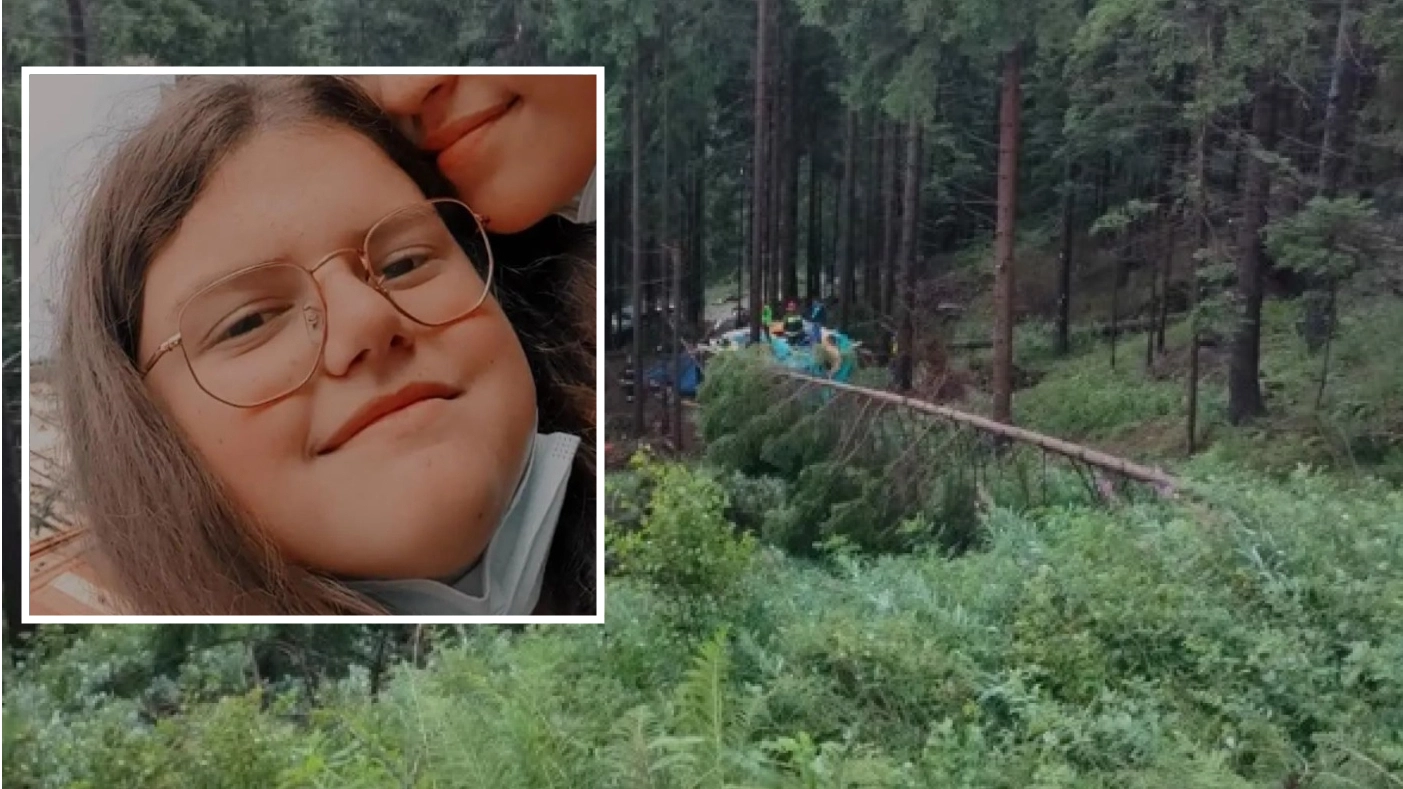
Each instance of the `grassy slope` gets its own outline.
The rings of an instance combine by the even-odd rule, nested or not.
[[[853,561],[827,571],[765,551],[711,619],[678,625],[668,593],[639,578],[613,582],[605,627],[542,627],[516,636],[487,628],[468,629],[463,646],[438,652],[427,670],[400,669],[379,703],[369,703],[364,673],[323,689],[320,711],[300,720],[282,703],[261,711],[257,697],[235,694],[215,703],[193,701],[154,727],[137,718],[138,702],[103,696],[106,677],[145,663],[141,628],[96,628],[69,654],[5,673],[5,779],[10,786],[391,786],[1156,787],[1281,787],[1293,772],[1308,771],[1311,786],[1390,787],[1403,775],[1403,499],[1377,485],[1352,486],[1314,475],[1264,483],[1200,460],[1218,502],[1210,509],[1148,503],[1112,513],[1070,506],[1029,516],[993,512],[988,549],[953,560],[931,554]],[[178,680],[192,698],[222,684],[236,689],[245,675],[240,646],[198,655]],[[715,524],[714,516],[676,505],[668,516]]]
[[[1262,379],[1270,416],[1255,425],[1235,429],[1226,424],[1226,351],[1210,346],[1201,352],[1200,444],[1215,445],[1234,460],[1275,472],[1288,471],[1298,463],[1379,474],[1403,483],[1403,343],[1384,340],[1403,336],[1403,305],[1380,276],[1361,278],[1342,293],[1339,333],[1333,349],[1328,390],[1319,410],[1315,408],[1321,357],[1308,353],[1295,330],[1300,308],[1298,302],[1269,299],[1264,308]],[[1071,440],[1083,441],[1131,457],[1167,462],[1181,460],[1186,444],[1184,413],[1189,328],[1186,320],[1170,324],[1166,352],[1146,371],[1144,333],[1125,335],[1118,340],[1116,370],[1111,370],[1109,341],[1102,337],[1074,336],[1073,352],[1065,359],[1054,353],[1054,328],[1049,318],[1055,302],[1055,260],[1038,247],[1020,250],[1019,305],[1024,314],[1015,337],[1015,364],[1037,383],[1015,394],[1015,418],[1021,424]],[[955,270],[945,276],[950,288],[973,294],[960,321],[937,329],[945,336],[964,339],[985,336],[991,321],[983,259],[975,250],[947,261]],[[1094,250],[1081,260],[1074,286],[1074,325],[1105,322],[1109,315],[1110,261]],[[1122,295],[1122,310],[1132,314],[1148,302],[1149,270],[1134,271]],[[959,354],[955,366],[973,370],[977,381],[988,368],[988,350]],[[977,387],[968,394],[964,406],[982,412],[988,396]],[[1186,274],[1182,260],[1176,260],[1176,275]]]

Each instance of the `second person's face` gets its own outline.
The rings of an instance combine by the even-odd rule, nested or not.
[[[488,229],[502,234],[524,230],[570,201],[586,184],[595,166],[596,130],[596,78],[592,75],[471,75],[417,76],[362,76],[355,79],[383,109],[396,117],[421,147],[436,153],[440,169],[457,187],[460,197],[488,220]]]

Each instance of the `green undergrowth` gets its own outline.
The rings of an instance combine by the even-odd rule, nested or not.
[[[144,661],[141,628],[96,626],[41,661],[7,665],[4,692],[4,781],[14,787],[738,787],[1373,787],[1398,786],[1403,771],[1403,495],[1377,483],[1347,483],[1302,470],[1282,480],[1251,477],[1209,458],[1189,468],[1204,490],[1194,503],[1144,502],[1112,510],[1070,504],[1023,514],[997,507],[982,515],[985,545],[954,558],[935,550],[878,558],[845,557],[820,565],[750,544],[725,517],[729,496],[707,469],[640,467],[649,482],[637,533],[680,549],[618,559],[604,626],[443,629],[425,668],[398,667],[373,702],[364,669],[323,685],[311,710],[292,692],[273,696],[250,690],[207,701],[201,687],[246,684],[246,662],[238,643],[206,651],[180,674],[167,714],[151,719],[132,696],[110,691],[110,677]],[[707,594],[724,601],[701,617],[690,599]]]
[[[1324,355],[1310,352],[1298,332],[1301,304],[1291,301],[1269,301],[1264,305],[1261,378],[1268,415],[1247,425],[1229,426],[1226,417],[1226,348],[1209,346],[1201,352],[1200,417],[1201,445],[1215,445],[1224,457],[1249,468],[1282,476],[1301,464],[1352,474],[1370,474],[1403,484],[1403,344],[1389,339],[1403,335],[1403,304],[1391,298],[1352,293],[1341,311],[1337,335],[1330,349],[1330,366],[1323,397],[1319,391]],[[1036,383],[1014,394],[1015,421],[1024,426],[1070,440],[1091,442],[1136,458],[1174,461],[1184,456],[1188,327],[1183,321],[1169,325],[1166,351],[1146,370],[1143,332],[1121,339],[1116,368],[1111,367],[1107,340],[1074,334],[1072,353],[1064,359],[1055,353],[1053,326],[1035,322],[1020,326],[1015,343],[1015,363],[1037,375]]]

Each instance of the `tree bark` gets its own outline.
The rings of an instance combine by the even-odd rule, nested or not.
[[[1353,0],[1340,0],[1338,19],[1318,168],[1319,196],[1330,199],[1337,196],[1345,159],[1344,152],[1349,140],[1353,116],[1353,103],[1355,83],[1350,52],[1355,48],[1352,13]],[[1305,295],[1304,338],[1310,351],[1316,352],[1327,346],[1334,329],[1335,284],[1327,274],[1315,273],[1307,276],[1309,290]]]
[[[740,188],[740,202],[738,224],[741,243],[741,253],[736,262],[736,308],[739,312],[743,308],[751,312],[746,325],[750,326],[758,319],[751,308],[746,305],[754,302],[746,297],[749,291],[745,289],[746,271],[753,268],[754,255],[753,248],[754,229],[753,192],[753,173],[742,170],[742,182],[749,180],[752,184],[751,189]]]
[[[808,155],[809,171],[808,194],[808,214],[807,223],[808,231],[806,261],[806,298],[811,301],[822,297],[821,280],[822,230],[820,226],[820,206],[822,194],[816,147],[811,136],[811,147]]]
[[[642,129],[643,55],[641,41],[635,58],[631,102],[630,134],[632,167],[630,200],[631,206],[632,280],[631,284],[633,365],[634,379],[633,425],[636,438],[646,433],[644,402],[646,398],[643,364],[644,309],[642,303],[643,251],[641,189],[643,135]]]
[[[688,261],[688,271],[691,276],[691,287],[687,290],[692,326],[701,326],[705,318],[705,295],[706,273],[701,262],[707,259],[705,255],[706,227],[706,194],[705,187],[708,164],[704,134],[703,130],[698,130],[698,148],[697,159],[699,163],[692,173],[693,195],[692,253]]]
[[[1241,424],[1265,413],[1259,378],[1260,354],[1261,309],[1263,298],[1263,270],[1264,252],[1261,230],[1265,223],[1267,203],[1270,191],[1270,175],[1266,163],[1249,148],[1246,153],[1246,164],[1241,233],[1238,243],[1236,289],[1241,314],[1233,334],[1229,366],[1229,393],[1228,416],[1231,424]],[[1269,75],[1259,75],[1252,104],[1252,136],[1265,153],[1272,149],[1274,128],[1274,90]]]
[[[892,315],[896,279],[898,274],[897,254],[898,224],[897,216],[898,194],[898,157],[901,126],[894,121],[887,124],[887,138],[890,142],[889,154],[884,161],[883,186],[883,221],[881,293],[878,309],[885,321]]]
[[[23,576],[23,513],[20,503],[29,499],[22,487],[21,465],[20,358],[3,359],[3,459],[3,589],[4,617],[13,635],[33,628],[22,624],[22,585],[28,581]],[[6,122],[0,135],[3,139],[3,197],[3,225],[0,229],[3,240],[4,285],[14,283],[15,289],[6,291],[7,303],[4,316],[7,332],[18,327],[17,300],[8,297],[19,294],[24,283],[19,280],[20,196],[19,127],[18,123]]]
[[[1319,161],[1319,195],[1331,199],[1337,195],[1344,161],[1344,150],[1349,143],[1354,85],[1351,52],[1354,47],[1352,10],[1353,0],[1340,0],[1336,35]]]
[[[841,259],[839,317],[839,325],[851,324],[855,297],[854,276],[855,263],[854,218],[855,162],[857,125],[857,113],[849,109],[845,119],[844,148],[843,154],[844,160],[840,199],[839,252]]]
[[[1000,127],[995,255],[993,365],[993,419],[1003,423],[1011,423],[1012,377],[1013,304],[1015,289],[1014,264],[1018,153],[1021,94],[1020,88],[1021,70],[1019,47],[1014,47],[1004,56]]]
[[[903,216],[899,255],[902,282],[896,383],[899,391],[909,392],[913,387],[915,331],[914,318],[916,306],[915,258],[917,241],[917,219],[919,215],[918,164],[920,160],[921,123],[914,117],[907,121],[905,143],[906,153],[904,161],[906,172],[903,184]]]
[[[780,188],[780,241],[778,264],[781,270],[782,291],[785,299],[798,299],[797,255],[799,147],[796,131],[795,115],[799,59],[796,55],[797,38],[792,31],[786,36],[786,63],[782,66],[785,77],[785,89],[781,95],[779,128],[782,138]]]
[[[69,64],[73,66],[88,66],[88,42],[85,21],[85,12],[83,0],[67,0],[68,44]]]
[[[1076,164],[1069,154],[1064,169],[1063,192],[1061,198],[1061,238],[1059,258],[1058,293],[1057,307],[1058,311],[1056,348],[1059,355],[1067,355],[1070,350],[1070,338],[1071,300],[1074,242],[1075,200],[1075,183],[1078,173]]]
[[[1119,324],[1119,298],[1123,280],[1126,279],[1128,250],[1122,249],[1117,251],[1113,277],[1110,305],[1109,328],[1109,366],[1113,372],[1117,366],[1117,343],[1120,329]],[[1121,242],[1127,245],[1130,240],[1126,239]]]
[[[1213,121],[1212,117],[1205,117],[1199,123],[1194,142],[1194,179],[1196,186],[1192,195],[1193,226],[1195,230],[1195,251],[1190,257],[1189,286],[1189,311],[1190,331],[1186,407],[1186,454],[1191,455],[1197,451],[1197,428],[1201,338],[1199,319],[1200,287],[1199,276],[1199,254],[1207,251],[1211,233],[1208,194],[1209,185],[1207,163],[1209,130]],[[1216,18],[1210,15],[1206,22],[1204,33],[1208,64],[1214,64],[1218,47],[1219,28]]]
[[[770,0],[757,0],[754,129],[754,149],[752,161],[752,223],[750,310],[752,341],[759,342],[762,336],[761,317],[763,303],[764,235],[767,219],[764,215],[768,172],[768,132],[766,75],[768,70],[769,10]]]
[[[670,351],[671,359],[672,384],[670,394],[672,409],[671,417],[673,445],[675,451],[681,452],[683,448],[683,431],[680,384],[682,369],[682,349],[681,324],[679,316],[675,314],[672,324],[671,345]],[[671,248],[674,301],[680,306],[682,302],[683,260],[677,249]]]
[[[1161,261],[1159,270],[1160,276],[1158,307],[1158,313],[1156,317],[1155,342],[1157,353],[1162,355],[1166,348],[1167,325],[1169,313],[1169,295],[1172,288],[1175,244],[1175,225],[1173,212],[1166,207],[1162,215]]]
[[[885,125],[879,112],[874,112],[868,137],[871,152],[866,180],[866,199],[862,210],[866,218],[863,250],[863,302],[870,314],[875,314],[880,306],[880,274],[882,229],[880,221],[882,217],[882,177],[889,148]]]

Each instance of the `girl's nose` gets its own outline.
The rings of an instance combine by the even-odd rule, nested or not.
[[[413,346],[413,332],[407,319],[378,291],[350,271],[349,267],[328,266],[320,282],[327,309],[325,346],[322,365],[328,374],[338,377],[347,375],[360,362],[374,363],[384,359],[394,348],[405,348]]]

